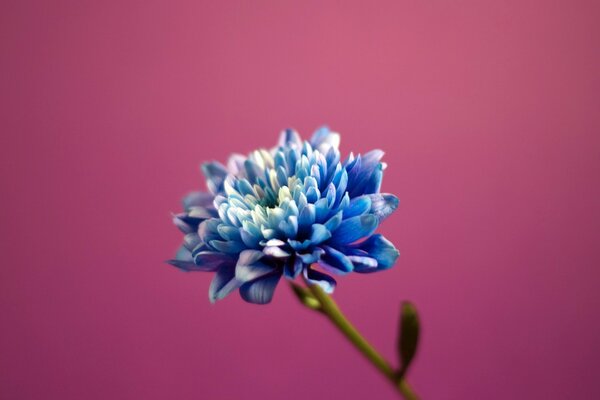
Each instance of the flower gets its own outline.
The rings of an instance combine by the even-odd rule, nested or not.
[[[217,162],[210,162],[202,165],[209,192],[194,192],[183,199],[184,212],[173,216],[174,224],[185,234],[183,246],[169,263],[185,271],[216,272],[209,289],[209,298],[213,303],[237,289],[245,301],[260,304],[270,303],[280,278],[294,279],[302,274],[309,283],[319,285],[330,294],[337,283],[329,274],[344,275],[351,272],[366,273],[389,269],[400,255],[393,244],[375,230],[398,206],[397,196],[379,192],[385,164],[380,161],[384,153],[378,149],[356,157],[351,153],[345,161],[341,161],[339,149],[340,136],[324,127],[317,130],[310,141],[302,141],[297,132],[289,129],[282,132],[278,146],[271,150],[260,149],[246,156],[235,154],[230,157],[227,167]]]

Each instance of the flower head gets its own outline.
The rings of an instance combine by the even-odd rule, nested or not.
[[[209,299],[216,302],[238,288],[243,299],[252,303],[264,304],[271,301],[276,286],[281,278],[294,279],[302,273],[305,279],[331,293],[337,283],[329,274],[343,275],[351,272],[366,273],[389,269],[400,254],[383,235],[374,233],[380,223],[398,207],[398,199],[393,195],[379,192],[385,164],[380,161],[384,153],[378,149],[356,157],[352,154],[341,162],[339,148],[340,135],[324,127],[316,131],[310,141],[302,141],[296,131],[288,130],[282,132],[278,146],[271,150],[256,150],[246,157],[234,153],[226,166],[214,161],[201,166],[210,192],[193,192],[182,201],[185,211],[174,216],[174,223],[184,234],[184,244],[171,264],[185,271],[205,271],[216,272],[209,289]]]

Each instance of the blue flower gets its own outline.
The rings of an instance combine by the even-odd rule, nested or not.
[[[184,212],[174,216],[174,224],[185,234],[183,246],[169,263],[185,271],[216,272],[209,289],[209,299],[213,302],[238,289],[243,299],[251,303],[264,304],[270,302],[280,278],[294,279],[302,274],[308,282],[319,285],[330,294],[337,283],[330,274],[343,275],[353,272],[366,273],[389,269],[395,262],[400,252],[381,234],[374,233],[381,222],[398,207],[397,196],[379,192],[385,164],[380,161],[384,153],[378,149],[356,157],[352,154],[343,162],[340,157],[339,146],[340,136],[324,127],[316,131],[310,141],[302,141],[296,131],[288,130],[282,132],[278,146],[271,150],[257,150],[247,156],[233,155],[226,166],[214,161],[201,166],[210,192],[193,192],[183,200]]]

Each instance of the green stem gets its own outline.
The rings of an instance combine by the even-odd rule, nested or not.
[[[329,295],[318,285],[312,285],[307,282],[308,287],[320,304],[320,311],[325,314],[328,318],[353,345],[383,374],[394,386],[399,393],[407,400],[418,400],[419,398],[414,392],[404,378],[398,380],[397,373],[383,357],[376,351],[343,314],[337,305]]]

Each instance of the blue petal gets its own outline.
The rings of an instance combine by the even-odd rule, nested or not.
[[[349,179],[348,188],[350,193],[350,197],[355,197],[364,193],[366,185],[374,186],[374,183],[370,181],[373,176],[377,175],[376,171],[381,171],[380,159],[382,158],[384,153],[380,150],[373,150],[361,156],[360,155],[345,168],[348,170]],[[382,179],[376,177],[376,180],[380,181]]]
[[[370,212],[379,218],[380,222],[387,218],[391,214],[396,210],[399,204],[399,199],[395,195],[387,193],[383,194],[378,193],[376,194],[367,195],[371,198],[371,205]]]
[[[297,256],[301,259],[304,264],[311,264],[316,262],[319,261],[319,260],[321,256],[324,252],[324,250],[320,248],[316,248],[310,253],[297,253]]]
[[[338,228],[342,221],[342,213],[341,211],[337,213],[332,217],[324,224],[327,229],[331,232],[335,231]]]
[[[363,194],[367,194],[378,193],[380,190],[381,185],[383,176],[383,167],[381,162],[375,169],[366,182],[362,191]]]
[[[325,251],[321,258],[321,261],[332,267],[336,270],[335,272],[344,274],[353,271],[353,265],[351,261],[340,251],[329,246],[322,246]]]
[[[246,173],[247,178],[250,183],[256,183],[261,174],[262,170],[258,165],[251,160],[248,159],[244,161],[244,169]]]
[[[377,270],[387,269],[393,266],[400,254],[393,244],[382,235],[380,234],[373,235],[363,242],[353,246],[366,252],[371,257],[377,260],[378,264]]]
[[[272,300],[276,286],[281,276],[281,273],[275,273],[244,284],[240,288],[240,295],[245,301],[256,304],[267,304]]]
[[[341,168],[339,172],[337,172],[333,179],[333,183],[336,187],[336,203],[340,203],[346,192],[348,181],[348,176],[347,172],[345,168]]]
[[[327,154],[328,150],[332,148],[336,149],[339,147],[340,139],[340,134],[330,131],[328,127],[324,126],[315,131],[310,141],[311,146],[323,154]]]
[[[300,148],[302,145],[302,141],[299,135],[295,130],[291,129],[285,129],[280,136],[279,143],[278,143],[280,147]]]
[[[330,210],[326,198],[321,198],[314,203],[316,216],[315,215],[315,220],[321,222],[326,218],[329,213]]]
[[[284,269],[284,276],[289,279],[295,279],[302,271],[303,267],[303,263],[301,259],[298,257],[293,258],[295,259],[290,258],[286,263]]]
[[[223,298],[240,286],[240,283],[235,278],[235,263],[228,263],[221,266],[217,271],[211,282],[209,289],[209,299],[212,303]]]
[[[358,216],[343,220],[339,227],[335,231],[333,236],[330,242],[340,244],[345,244],[354,242],[364,237],[371,235],[378,225],[378,218],[370,214],[366,214],[364,215]]]
[[[334,290],[336,285],[336,281],[330,276],[319,271],[313,269],[309,267],[306,267],[303,272],[306,279],[311,284],[319,285],[325,292],[331,294]]]
[[[241,239],[240,233],[240,229],[236,227],[230,226],[223,224],[222,224],[217,227],[218,232],[224,240],[229,241],[240,241]]]
[[[240,235],[241,239],[246,246],[251,249],[255,249],[259,247],[259,244],[260,238],[253,235],[244,229],[240,229]]]
[[[327,240],[331,237],[331,233],[324,225],[320,224],[313,224],[312,227],[311,233],[310,240],[313,244],[319,244]]]
[[[250,183],[245,179],[241,179],[237,181],[237,189],[242,196],[250,195],[252,196],[256,196],[254,189]]]
[[[343,211],[343,215],[346,219],[364,214],[370,210],[372,206],[372,199],[368,196],[359,196],[351,199],[349,205]]]
[[[324,125],[316,130],[310,140],[311,146],[316,147],[322,143],[327,137],[330,133],[330,130],[328,126]]]
[[[295,238],[298,231],[298,219],[297,217],[292,215],[287,218],[287,220],[281,221],[279,224],[279,229],[283,231],[287,238]]]
[[[314,224],[316,215],[315,208],[314,204],[307,204],[300,212],[298,219],[298,230],[299,234],[307,234],[310,229],[310,227]]]
[[[208,162],[210,163],[205,163],[200,167],[205,176],[207,180],[207,185],[212,194],[216,194],[223,191],[223,184],[225,179],[227,175],[227,170],[221,163],[217,162]]]
[[[305,250],[306,249],[312,245],[311,241],[307,239],[301,242],[296,240],[290,239],[288,239],[288,242],[293,249],[297,251]]]

